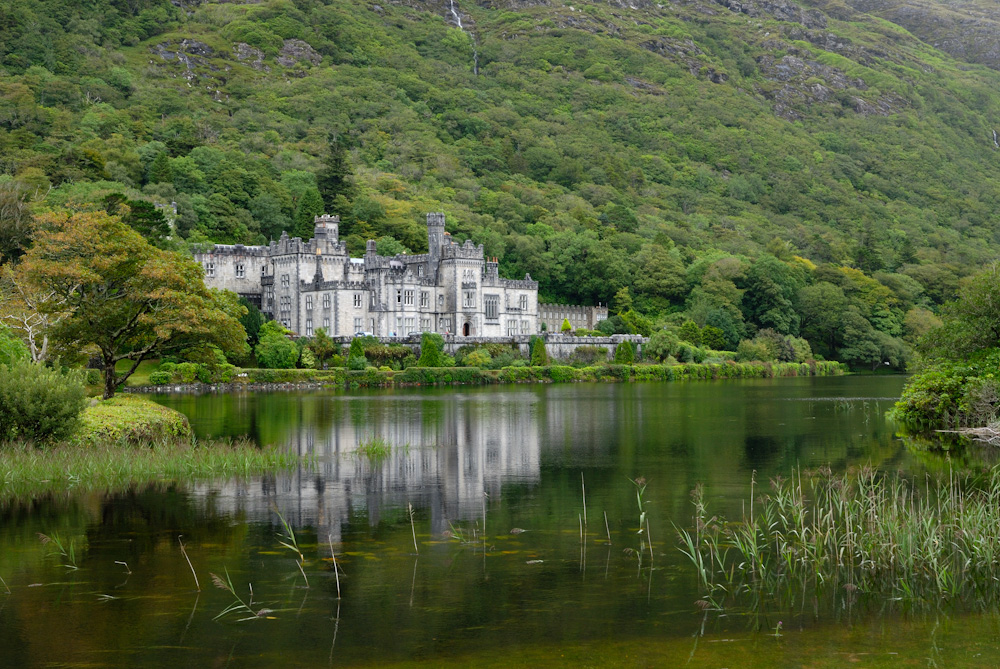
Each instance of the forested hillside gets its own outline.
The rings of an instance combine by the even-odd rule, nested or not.
[[[934,323],[937,306],[954,294],[960,278],[997,254],[1000,151],[994,130],[1000,108],[1000,72],[958,60],[922,42],[897,25],[834,1],[800,6],[788,0],[689,0],[657,4],[644,0],[401,0],[279,0],[250,4],[155,0],[0,0],[0,182],[35,199],[35,210],[102,202],[108,194],[177,205],[176,230],[187,241],[259,243],[287,231],[307,237],[316,213],[338,213],[351,250],[361,252],[365,238],[380,238],[380,249],[425,250],[424,212],[445,211],[451,234],[483,243],[508,277],[531,273],[546,300],[577,303],[609,302],[626,286],[636,309],[657,323],[686,320],[719,329],[730,349],[762,327],[808,339],[814,351],[861,364],[900,363],[909,342]]]

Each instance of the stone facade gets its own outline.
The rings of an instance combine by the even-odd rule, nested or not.
[[[608,318],[609,314],[607,305],[587,306],[552,304],[539,304],[539,324],[544,323],[548,332],[553,333],[560,332],[564,319],[568,319],[573,329],[584,328],[592,330],[596,328],[597,323]]]
[[[429,253],[389,257],[377,255],[374,241],[368,241],[364,258],[350,258],[344,242],[339,240],[339,216],[316,216],[313,239],[306,241],[285,234],[267,246],[217,245],[194,256],[204,267],[207,286],[231,290],[258,305],[260,309],[299,335],[311,336],[322,327],[332,336],[352,336],[361,331],[378,336],[402,337],[425,331],[469,337],[497,337],[535,334],[539,330],[537,284],[528,276],[521,280],[499,278],[497,261],[485,258],[483,248],[468,241],[458,245],[445,230],[445,214],[427,213]]]

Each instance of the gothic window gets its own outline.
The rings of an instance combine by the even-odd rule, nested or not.
[[[354,308],[361,308],[362,304],[362,297],[361,293],[355,293],[353,297]],[[374,294],[371,299],[374,306]]]
[[[420,326],[422,331],[429,331],[430,327],[430,323],[431,319],[428,317],[422,317],[420,320]]]
[[[519,308],[523,311],[528,311],[528,296],[523,294],[519,298]]]
[[[395,318],[396,327],[395,334],[398,336],[402,334],[403,326],[403,319],[400,315]]]
[[[420,306],[421,308],[425,308],[429,307],[429,291],[421,291]]]
[[[354,320],[354,329],[356,333],[363,331],[363,318],[357,316]]]
[[[205,272],[206,276],[211,277],[215,277],[215,266],[214,262],[209,262],[205,264]]]
[[[490,320],[498,319],[499,305],[499,295],[484,295],[485,317]]]
[[[507,320],[507,333],[510,337],[517,334],[517,320]]]
[[[237,263],[235,267],[235,274],[237,278],[245,278],[246,275],[245,270],[245,265],[241,263]]]
[[[376,305],[376,295],[373,291],[370,295],[370,307],[375,309]]]
[[[405,320],[405,333],[407,334],[414,330],[415,324],[415,319],[412,317],[407,317]]]
[[[323,327],[325,331],[329,334],[330,324],[331,322],[329,317],[324,317],[323,320]]]
[[[524,335],[529,334],[529,323],[531,323],[527,320],[522,320],[521,323],[521,334]]]
[[[468,308],[474,308],[476,305],[476,295],[475,291],[464,291],[463,307]]]
[[[306,322],[306,336],[312,336],[313,334],[313,323],[312,319],[307,319]]]
[[[287,274],[283,274],[281,278],[281,285],[284,287],[289,287],[290,285],[289,275]]]
[[[396,298],[397,296],[397,305],[398,305],[402,303],[402,290],[397,290],[396,293],[397,293]]]
[[[329,293],[323,293],[323,309],[331,309],[331,297]]]
[[[414,303],[414,290],[406,290],[404,293],[404,304],[411,307]]]
[[[305,301],[305,307],[307,311],[311,311],[313,308],[313,296],[309,295],[307,295]]]

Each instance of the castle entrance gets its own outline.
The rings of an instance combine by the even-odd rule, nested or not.
[[[463,336],[464,336],[468,337],[470,333],[470,327],[469,323],[465,323],[463,326]]]

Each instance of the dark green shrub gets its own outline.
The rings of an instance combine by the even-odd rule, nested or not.
[[[86,369],[85,372],[85,383],[88,385],[101,385],[103,382],[103,378],[100,370],[94,369]]]
[[[30,361],[30,353],[28,348],[18,336],[6,326],[0,325],[0,364],[11,365],[17,363]]]
[[[633,364],[635,360],[635,350],[631,341],[623,341],[618,344],[616,348],[614,357],[615,363],[626,365]]]
[[[176,366],[175,377],[180,383],[193,383],[197,377],[198,369],[198,365],[195,363],[181,363]]]
[[[264,368],[277,369],[290,369],[295,367],[300,354],[297,346],[284,335],[276,333],[272,334],[262,334],[261,338],[254,351],[258,364]]]
[[[530,362],[532,366],[543,366],[547,365],[549,360],[545,345],[545,340],[540,337],[532,337],[530,340],[529,351],[530,349]]]
[[[444,344],[444,340],[442,336],[438,334],[429,332],[424,332],[421,336],[421,352],[417,365],[421,367],[443,367],[446,361],[443,354]]]
[[[0,440],[10,440],[14,439],[38,442],[57,441],[69,437],[77,427],[79,415],[86,403],[86,394],[80,373],[63,373],[34,364],[18,363],[13,365],[0,365]]]
[[[164,385],[172,382],[172,373],[166,371],[158,370],[149,374],[149,382],[153,385]]]

